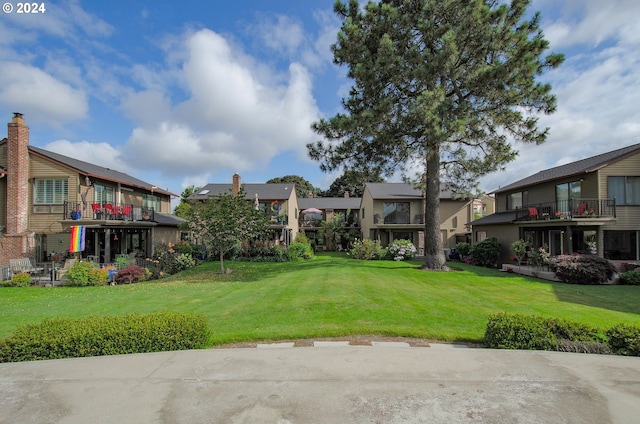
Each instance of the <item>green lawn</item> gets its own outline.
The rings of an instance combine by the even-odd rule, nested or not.
[[[205,314],[213,333],[213,344],[234,342],[360,335],[404,336],[453,341],[481,341],[488,314],[501,311],[560,317],[603,328],[622,322],[640,325],[640,287],[620,286],[580,286],[549,282],[455,263],[459,270],[448,272],[426,272],[419,269],[419,262],[359,261],[337,254],[318,255],[311,261],[279,264],[228,262],[234,273],[218,276],[219,263],[208,263],[162,281],[119,286],[76,288],[0,288],[0,338],[9,335],[17,325],[55,316],[74,317],[96,314],[121,314],[130,312],[181,311]]]

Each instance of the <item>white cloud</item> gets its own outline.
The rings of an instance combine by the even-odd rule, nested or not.
[[[318,118],[318,111],[311,92],[312,87],[311,78],[305,67],[296,63],[290,64],[288,78],[278,77],[272,69],[265,76],[265,65],[249,66],[254,62],[240,51],[234,50],[229,42],[220,35],[209,30],[203,30],[187,35],[184,45],[187,49],[188,57],[182,66],[184,80],[189,92],[189,98],[182,103],[170,106],[166,96],[156,91],[141,92],[129,97],[122,106],[139,125],[132,133],[125,148],[130,154],[126,156],[139,167],[160,170],[167,175],[205,175],[220,168],[242,171],[264,167],[276,154],[289,150],[297,151],[301,158],[306,157],[305,144],[315,139],[309,125]],[[285,80],[281,85],[275,81]],[[163,118],[154,120],[154,115]]]
[[[54,78],[50,75],[35,67],[14,62],[0,62],[0,104],[29,115],[33,120],[58,125],[65,122],[82,118],[87,114],[88,106],[86,96],[84,92]]]
[[[47,144],[43,148],[50,151],[94,164],[98,164],[103,167],[114,169],[127,173],[134,169],[126,166],[122,163],[119,150],[118,150],[108,143],[104,142],[90,142],[88,141],[74,142],[64,140],[57,140]]]

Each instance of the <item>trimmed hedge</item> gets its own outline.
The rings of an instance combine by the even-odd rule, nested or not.
[[[640,327],[623,324],[615,326],[603,333],[597,329],[578,323],[560,319],[516,314],[499,313],[490,315],[484,337],[484,343],[488,348],[566,351],[590,353],[612,353],[631,356],[640,356]]]
[[[620,355],[631,356],[640,356],[640,328],[624,324],[620,324],[609,329],[606,334],[608,338],[610,347],[613,352]]]
[[[74,319],[52,318],[39,323],[29,324],[20,327],[10,336],[0,340],[0,362],[11,362],[136,353],[205,348],[209,338],[209,330],[204,316],[171,312],[145,314],[130,314],[122,316],[92,316]]]

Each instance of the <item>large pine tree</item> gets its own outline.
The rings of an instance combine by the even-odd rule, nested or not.
[[[446,269],[440,233],[439,197],[441,180],[448,183],[454,191],[468,192],[481,175],[501,169],[518,154],[510,144],[514,141],[541,143],[546,139],[548,128],[538,129],[537,113],[552,113],[557,105],[550,86],[535,80],[547,69],[560,66],[564,56],[557,54],[542,55],[549,48],[539,25],[540,17],[537,13],[526,19],[529,0],[512,0],[510,4],[495,0],[384,0],[361,7],[357,0],[344,4],[338,0],[333,7],[342,22],[337,42],[332,46],[335,64],[348,66],[348,77],[354,81],[349,96],[342,101],[346,112],[313,124],[314,130],[328,141],[308,145],[310,157],[321,162],[321,169],[327,171],[346,166],[352,169],[374,168],[389,176],[399,169],[406,171],[417,166],[426,177],[425,258],[424,269]]]

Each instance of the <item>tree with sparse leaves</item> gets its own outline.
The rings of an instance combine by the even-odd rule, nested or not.
[[[557,102],[549,85],[536,81],[542,73],[561,64],[564,56],[557,54],[542,55],[549,47],[540,28],[540,14],[526,18],[529,0],[512,0],[509,4],[496,0],[384,0],[368,3],[364,8],[355,0],[345,4],[338,0],[333,8],[342,21],[337,42],[332,46],[335,64],[346,66],[353,85],[343,104],[346,111],[313,124],[313,129],[327,140],[307,145],[310,157],[321,162],[323,172],[345,167],[358,170],[371,169],[388,176],[399,170],[406,172],[417,169],[426,179],[425,254],[424,269],[447,269],[441,240],[439,202],[441,180],[456,192],[469,192],[481,175],[499,170],[516,157],[512,141],[541,144],[547,138],[548,128],[538,129],[538,113],[553,113]]]
[[[208,199],[202,203],[197,203],[192,206],[192,212],[189,219],[189,229],[196,234],[203,243],[210,254],[218,253],[220,262],[221,273],[225,273],[224,264],[224,256],[243,241],[251,241],[266,237],[270,223],[266,214],[262,211],[255,209],[253,203],[246,200],[243,188],[237,196],[233,196],[230,191]]]

